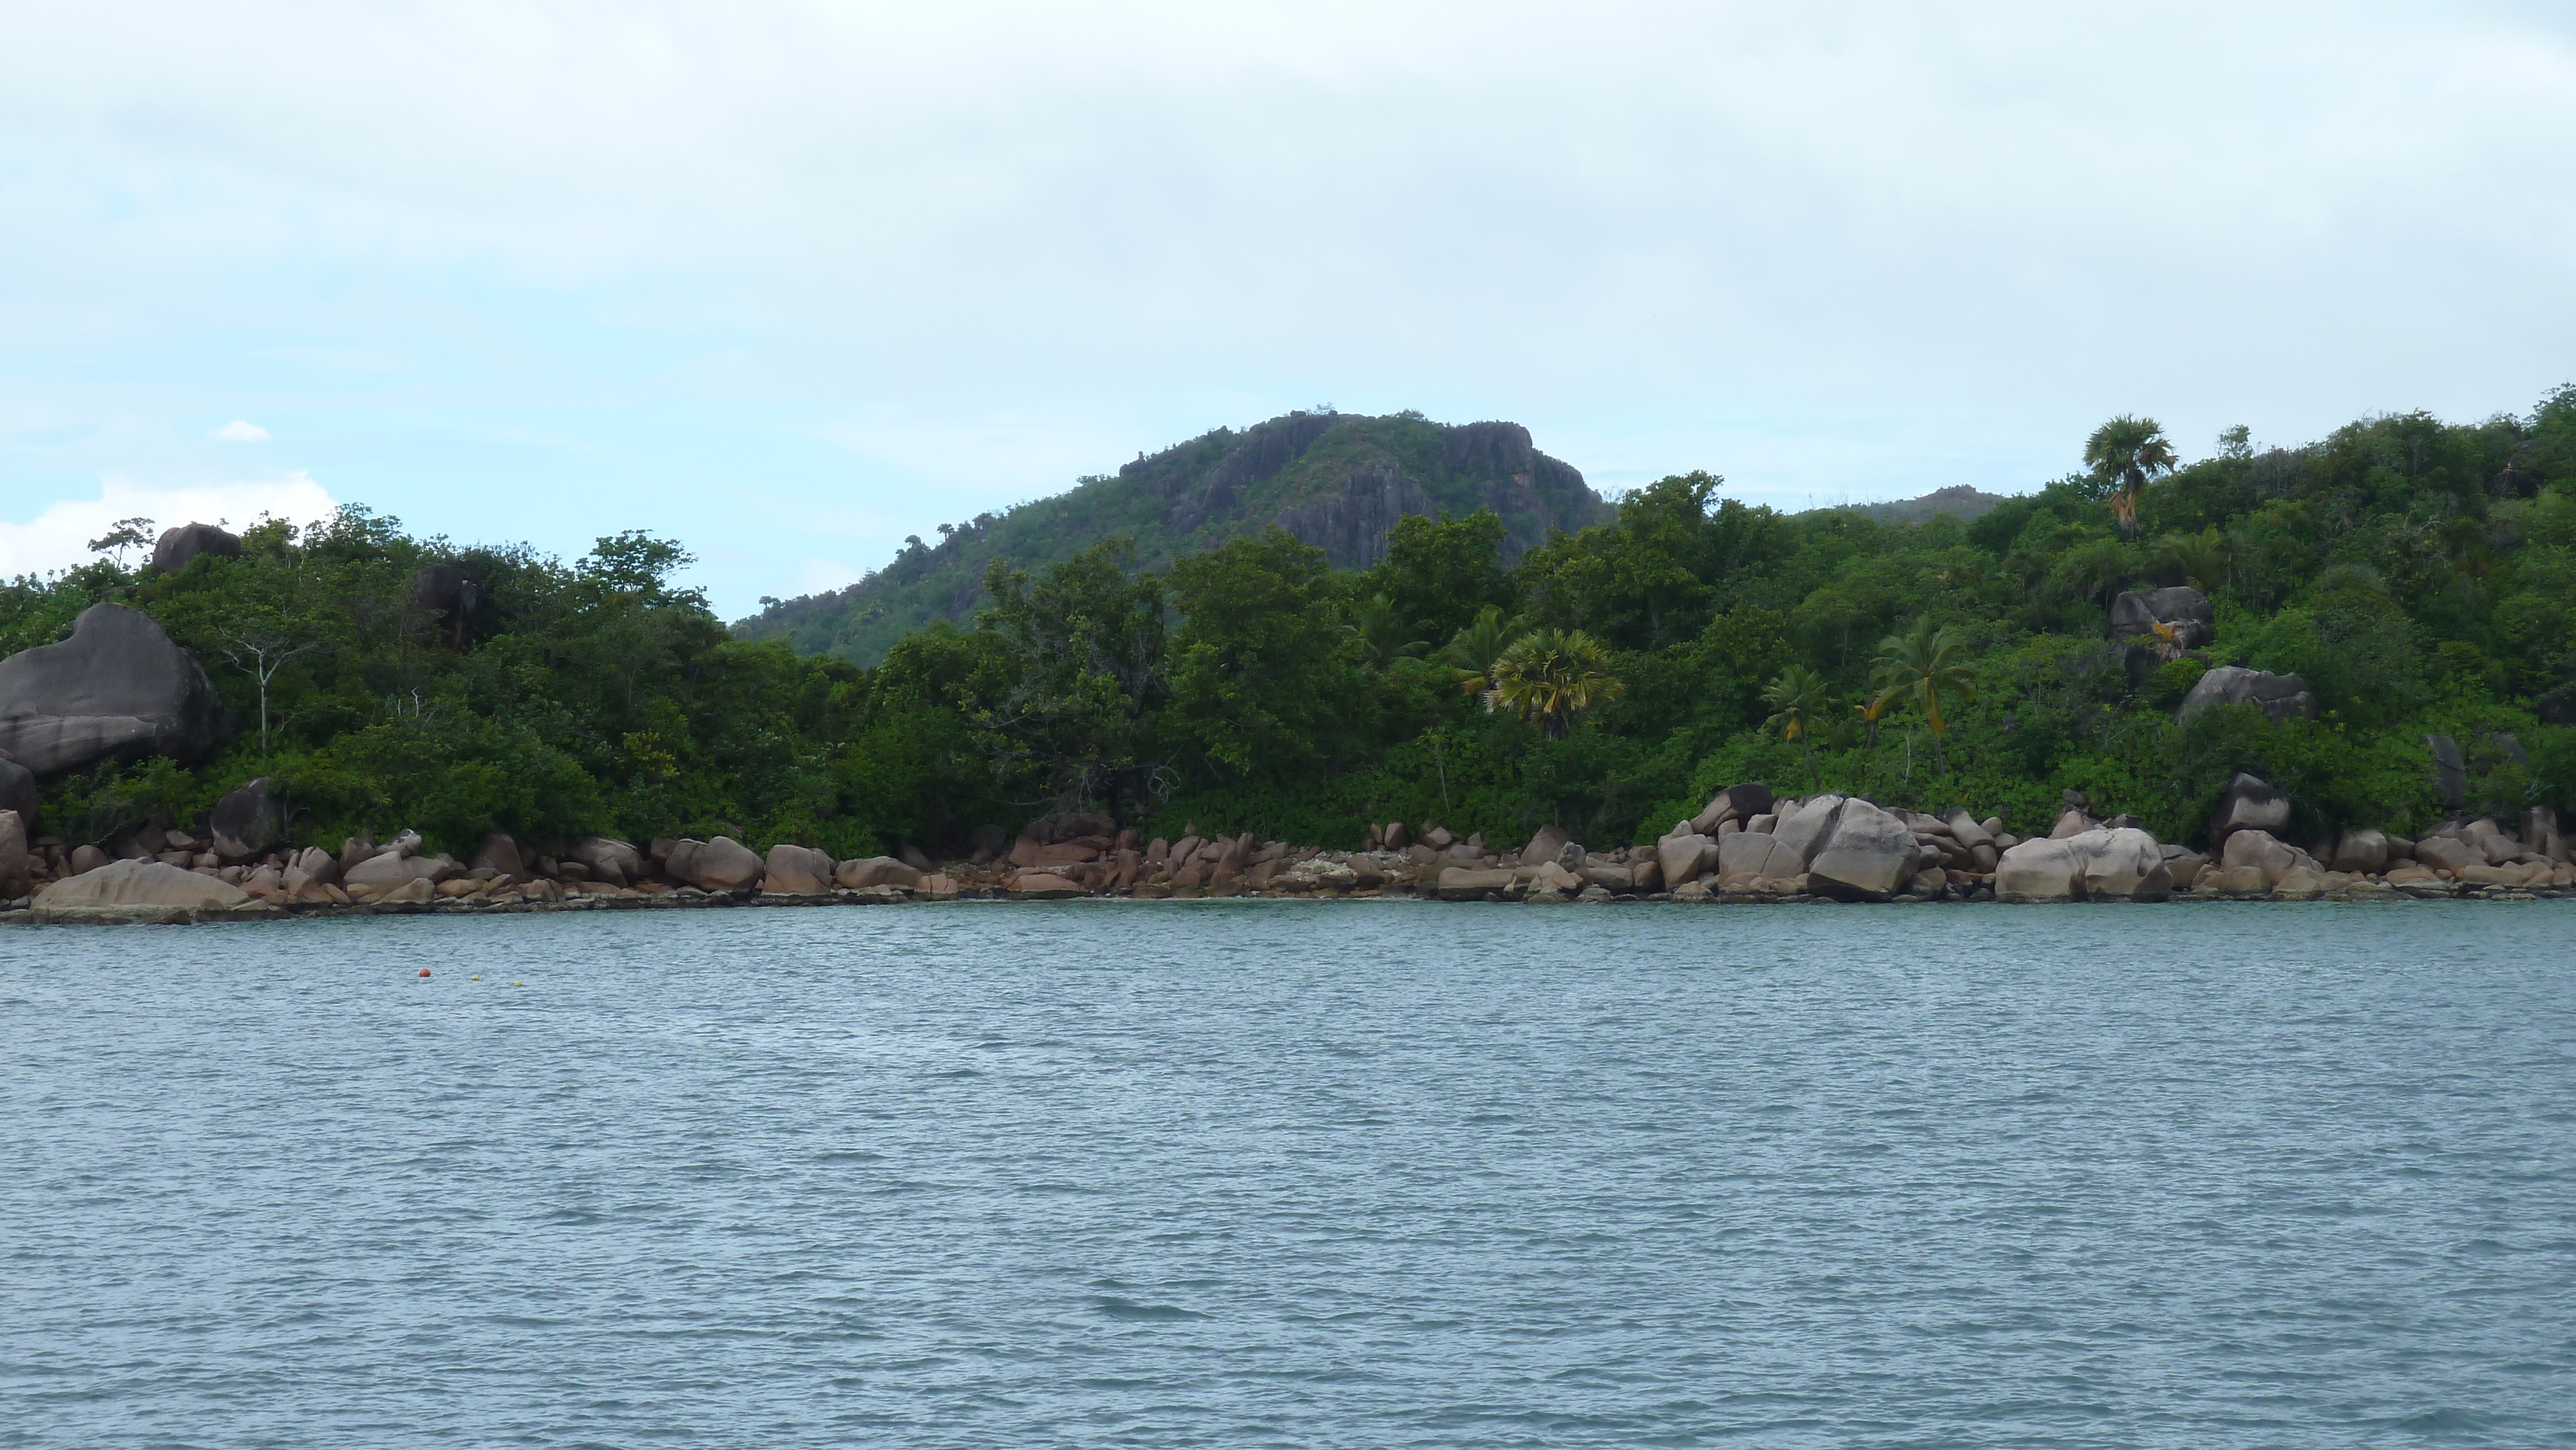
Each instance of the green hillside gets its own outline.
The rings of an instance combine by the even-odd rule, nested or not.
[[[1610,520],[1613,512],[1572,467],[1533,449],[1527,429],[1505,421],[1443,426],[1412,412],[1380,417],[1297,411],[1239,431],[1224,427],[1127,465],[1112,476],[1090,476],[1066,493],[943,527],[936,545],[914,537],[891,563],[844,590],[768,604],[763,613],[733,626],[738,639],[787,639],[798,651],[873,664],[900,638],[938,618],[964,623],[986,602],[985,571],[998,558],[1031,570],[1068,559],[1114,535],[1134,540],[1136,562],[1148,568],[1278,526],[1343,569],[1365,569],[1383,560],[1387,533],[1398,517],[1491,510],[1503,520],[1505,563],[1544,541],[1551,530],[1574,531]]]
[[[1964,524],[1973,521],[2007,501],[2007,496],[1983,492],[1971,485],[1958,485],[1941,489],[1913,499],[1844,506],[1844,510],[1883,525],[1904,525],[1924,523],[1935,517],[1952,517]]]

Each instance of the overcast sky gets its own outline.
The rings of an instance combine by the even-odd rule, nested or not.
[[[566,555],[627,527],[680,538],[721,611],[845,582],[935,524],[1042,494],[1199,432],[1311,405],[1517,422],[1605,490],[1706,467],[1744,498],[1787,505],[1910,496],[1956,482],[2018,492],[2072,468],[2088,429],[2113,412],[2150,412],[2196,457],[2231,423],[2292,443],[2371,411],[2522,412],[2576,368],[2576,6],[2490,4],[2277,6],[1438,4],[1151,5],[141,4],[0,4],[0,573],[65,566],[110,517],[297,516],[354,501],[463,542],[525,540]]]

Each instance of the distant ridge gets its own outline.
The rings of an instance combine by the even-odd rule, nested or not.
[[[2007,496],[1985,493],[1969,485],[1955,485],[1913,499],[1860,505],[1843,505],[1817,512],[1842,511],[1855,513],[1884,525],[1920,524],[1936,516],[1949,515],[1963,522],[1972,521],[2005,501]]]
[[[1543,541],[1552,528],[1571,532],[1610,520],[1615,513],[1572,466],[1535,450],[1527,429],[1506,421],[1443,426],[1411,412],[1379,417],[1298,411],[1238,431],[1224,427],[1125,465],[1114,476],[1089,476],[1065,493],[943,528],[936,545],[915,538],[890,564],[843,590],[778,602],[733,627],[738,638],[786,638],[802,653],[826,653],[873,665],[900,637],[939,618],[965,623],[985,601],[982,576],[996,557],[1031,569],[1060,560],[1115,535],[1133,538],[1140,563],[1151,566],[1276,525],[1323,551],[1337,568],[1364,568],[1380,561],[1388,532],[1399,516],[1492,509],[1504,520],[1506,561]]]

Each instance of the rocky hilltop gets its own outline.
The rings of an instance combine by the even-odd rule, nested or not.
[[[1275,526],[1324,551],[1336,568],[1364,569],[1382,558],[1388,532],[1399,517],[1491,509],[1505,521],[1505,563],[1560,529],[1570,532],[1611,519],[1613,511],[1574,467],[1536,450],[1527,428],[1505,421],[1443,426],[1413,413],[1379,417],[1297,411],[1239,431],[1225,427],[1127,464],[1114,475],[1087,477],[1069,492],[941,528],[937,544],[914,539],[889,565],[844,590],[769,604],[763,613],[733,626],[739,638],[788,638],[798,649],[873,664],[899,637],[938,618],[966,621],[984,601],[983,573],[996,558],[1034,569],[1121,534],[1135,540],[1139,562],[1149,567]]]

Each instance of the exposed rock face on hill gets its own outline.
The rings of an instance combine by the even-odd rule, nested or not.
[[[1506,561],[1545,539],[1551,528],[1572,531],[1609,520],[1613,512],[1573,467],[1535,450],[1527,429],[1507,421],[1445,426],[1411,415],[1368,417],[1296,412],[1241,431],[1223,429],[1130,463],[1111,476],[1089,478],[1067,493],[942,529],[942,542],[910,546],[884,569],[843,591],[780,603],[735,628],[744,638],[787,637],[802,651],[833,653],[871,664],[902,634],[940,617],[964,622],[984,602],[983,571],[997,557],[1033,570],[1117,535],[1134,539],[1138,563],[1149,567],[1276,526],[1325,553],[1336,567],[1365,568],[1382,560],[1387,534],[1399,517],[1492,509],[1504,520]]]
[[[68,639],[0,659],[0,748],[42,780],[110,758],[162,754],[193,760],[216,745],[221,705],[197,661],[173,641],[149,615],[122,605],[102,602],[80,614]]]

